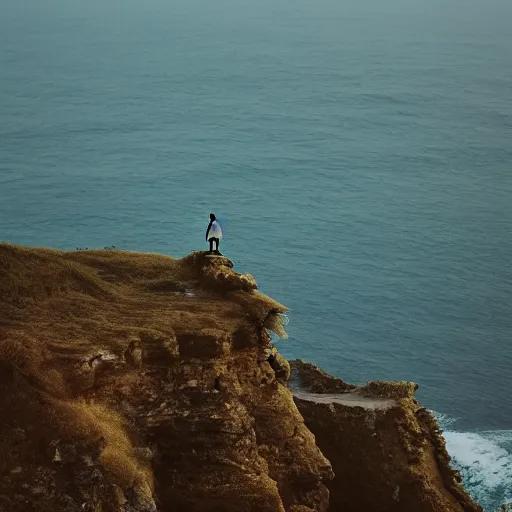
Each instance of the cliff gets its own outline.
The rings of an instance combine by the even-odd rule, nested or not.
[[[0,412],[1,418],[0,511],[132,511],[296,511],[325,510],[329,499],[325,482],[333,477],[330,464],[321,453],[294,404],[292,395],[267,361],[271,346],[267,328],[281,330],[279,315],[286,308],[257,291],[253,277],[235,274],[226,258],[209,258],[199,252],[178,261],[164,256],[108,251],[61,252],[1,245],[0,250]]]
[[[413,398],[418,385],[410,382],[370,382],[364,386],[353,386],[331,376],[310,363],[292,361],[292,385],[295,390],[295,401],[309,428],[314,434],[318,445],[333,467],[335,479],[327,483],[330,493],[330,511],[411,512],[439,512],[443,511],[482,512],[481,508],[470,499],[461,484],[460,474],[452,469],[442,434],[433,416]]]
[[[323,374],[301,371],[303,383],[294,400],[288,381],[291,366],[271,345],[269,330],[285,336],[280,315],[287,309],[258,291],[253,277],[234,273],[230,260],[196,253],[179,260],[163,256],[115,251],[64,252],[19,247],[0,244],[0,418],[0,512],[71,512],[196,512],[297,512],[405,510],[405,504],[416,504],[435,496],[447,511],[476,510],[459,485],[452,482],[447,461],[442,459],[443,439],[435,433],[435,423],[415,404],[408,386],[407,397],[388,397],[390,387],[370,386],[360,393],[384,393],[382,409],[336,403],[335,396],[354,392],[352,387]],[[371,460],[381,449],[382,457]]]

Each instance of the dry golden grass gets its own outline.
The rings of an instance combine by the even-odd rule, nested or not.
[[[127,488],[139,481],[147,481],[153,484],[150,468],[140,461],[136,454],[132,441],[127,434],[128,426],[119,414],[104,404],[83,400],[77,400],[62,405],[63,409],[59,412],[69,421],[60,423],[60,435],[66,439],[81,438],[89,438],[94,440],[105,439],[105,447],[100,456],[100,462],[111,476],[113,481],[122,488]]]
[[[263,323],[270,310],[284,312],[283,306],[256,292],[252,295],[231,290],[228,294],[219,294],[203,289],[198,258],[189,257],[179,260],[160,255],[113,251],[94,251],[62,252],[45,249],[26,248],[3,244],[0,248],[0,326],[4,334],[18,330],[35,338],[37,343],[50,351],[52,359],[79,356],[98,349],[120,352],[126,348],[126,339],[147,330],[178,333],[182,330],[200,330],[210,328],[233,332],[244,323],[247,310]]]

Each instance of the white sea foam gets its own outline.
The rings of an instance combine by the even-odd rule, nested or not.
[[[447,449],[452,458],[452,465],[460,471],[466,488],[475,500],[482,505],[486,512],[495,512],[500,505],[512,501],[512,430],[504,430],[469,432],[463,432],[456,430],[457,418],[432,411],[444,433]]]
[[[448,450],[457,466],[461,467],[468,472],[468,476],[471,487],[477,486],[479,487],[496,488],[502,485],[512,485],[512,457],[509,452],[491,439],[485,437],[478,433],[469,433],[445,431],[444,436],[446,440]]]
[[[441,427],[446,429],[443,434],[446,441],[447,449],[452,458],[453,466],[460,471],[466,488],[477,502],[481,504],[486,512],[495,512],[500,505],[507,502],[512,502],[512,430],[506,430],[471,432],[463,432],[452,430],[458,419],[439,413],[434,413]]]

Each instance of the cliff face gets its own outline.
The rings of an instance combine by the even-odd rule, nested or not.
[[[210,259],[200,252],[180,260],[154,255],[92,251],[69,253],[4,246],[0,247],[0,413],[2,420],[0,434],[0,511],[110,512],[189,511],[325,511],[328,506],[328,492],[324,483],[333,477],[331,467],[316,445],[313,436],[305,426],[282,377],[269,365],[270,339],[266,328],[280,329],[279,315],[286,308],[257,292],[253,278],[233,273],[229,259]]]
[[[295,363],[295,375],[289,388],[290,365],[270,344],[269,330],[285,335],[279,316],[286,308],[258,292],[253,277],[234,273],[230,260],[195,253],[178,261],[164,256],[112,251],[65,252],[0,245],[0,453],[0,512],[173,512],[301,512],[462,511],[475,512],[480,509],[470,501],[449,468],[444,443],[432,417],[413,400],[413,384],[372,383],[361,389],[332,378],[309,364]]]
[[[482,512],[481,508],[470,499],[460,483],[460,475],[451,469],[445,443],[435,420],[427,410],[419,405],[413,396],[417,387],[414,383],[371,382],[362,387],[352,386],[328,375],[310,363],[295,360],[292,364],[295,387],[295,401],[309,428],[315,435],[317,444],[332,464],[336,476],[328,485],[331,495],[330,510],[349,512],[365,511],[380,512],[390,511],[397,512]]]

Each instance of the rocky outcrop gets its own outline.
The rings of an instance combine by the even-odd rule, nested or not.
[[[253,277],[235,273],[229,260],[196,253],[181,260],[152,255],[106,251],[62,252],[5,246],[0,246],[0,415],[0,448],[4,456],[0,464],[0,511],[5,512],[84,512],[228,511],[237,512],[320,512],[328,510],[328,493],[325,483],[334,477],[330,464],[322,454],[295,405],[286,383],[290,371],[286,361],[271,347],[268,329],[283,330],[280,316],[286,308],[258,292]]]
[[[481,512],[481,508],[472,501],[462,487],[460,475],[450,467],[450,461],[441,432],[433,416],[414,399],[417,384],[406,382],[371,382],[362,387],[352,386],[330,376],[310,363],[295,360],[292,364],[295,401],[309,428],[314,434],[318,445],[333,467],[335,478],[327,484],[331,494],[329,511],[366,512]]]

